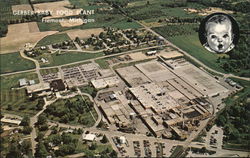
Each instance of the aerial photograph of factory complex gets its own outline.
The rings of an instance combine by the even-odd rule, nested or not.
[[[250,35],[250,2],[246,0],[229,0],[225,1],[217,0],[0,0],[0,116],[0,157],[7,158],[70,158],[95,157],[106,158],[129,157],[250,157]],[[212,15],[218,15],[227,20],[233,20],[231,29],[235,29],[236,25],[238,30],[227,33],[223,38],[231,38],[234,43],[230,44],[219,42],[219,46],[211,46],[214,38],[220,37],[216,33],[207,36],[207,43],[202,44],[201,33],[202,23]],[[220,25],[226,24],[220,21]],[[211,29],[206,26],[205,30]]]

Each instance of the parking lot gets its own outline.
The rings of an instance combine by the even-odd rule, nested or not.
[[[122,156],[137,157],[169,157],[171,154],[171,150],[174,146],[174,144],[168,144],[162,141],[153,141],[153,142],[149,140],[134,138],[128,137],[130,138],[126,138],[126,143],[121,143],[118,136],[117,138],[116,136],[112,138],[112,139],[118,149],[118,150]]]

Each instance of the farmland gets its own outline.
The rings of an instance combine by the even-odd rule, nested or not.
[[[145,20],[156,21],[161,18],[179,17],[180,18],[188,18],[197,17],[197,15],[195,14],[189,14],[185,11],[184,10],[185,7],[187,7],[187,4],[182,3],[178,3],[174,4],[170,1],[149,1],[149,3],[143,2],[138,2],[140,1],[129,4],[124,10],[128,15],[137,20]]]
[[[40,32],[36,22],[30,22],[28,23],[24,23],[8,25],[8,32],[6,36],[7,37],[0,38],[0,41],[1,53],[7,53],[11,52],[18,51],[25,46],[26,43],[29,43],[34,44],[46,36],[49,35],[56,33],[56,31],[54,31]],[[18,30],[23,30],[21,31],[16,31]]]
[[[16,53],[0,54],[0,66],[1,64],[0,72],[1,74],[4,73],[20,71],[24,70],[33,69],[35,68],[35,64],[33,62],[26,59],[22,58],[18,52],[14,52]]]
[[[182,25],[183,24],[179,24],[175,25],[166,25],[162,27],[157,27],[152,29],[163,35],[166,37],[172,37],[182,35],[190,35],[196,33],[194,32],[198,30],[198,25],[196,24],[188,24]]]
[[[11,0],[5,1],[7,0],[1,0],[0,3],[0,7],[0,37],[4,37],[7,33],[8,29],[8,24],[17,22],[23,19],[23,16],[19,15],[13,15],[12,10],[12,8],[13,6],[24,5],[27,7],[30,7],[29,2],[28,0]]]
[[[122,29],[135,28],[141,28],[141,27],[138,23],[134,22],[128,22],[128,19],[123,16],[119,14],[114,14],[106,12],[102,12],[104,13],[96,13],[93,15],[88,16],[88,19],[93,19],[94,21],[95,22],[91,22],[85,23],[79,26],[67,27],[63,27],[59,24],[61,23],[45,23],[39,22],[38,25],[40,30],[43,31],[56,31],[54,30],[60,31],[64,31],[74,29],[82,29],[82,30],[86,29],[101,28],[106,27],[110,27]]]
[[[48,36],[47,36],[38,42],[36,46],[39,47],[39,46],[43,46],[52,44],[56,43],[60,43],[67,40],[70,40],[69,36],[67,34],[63,33],[64,34],[56,34]]]
[[[105,55],[102,53],[93,53],[77,52],[67,52],[69,53],[57,54],[47,54],[43,56],[42,54],[42,56],[49,60],[49,63],[41,64],[42,67],[57,66],[66,64],[74,62],[83,61],[85,60],[94,58],[99,57]]]

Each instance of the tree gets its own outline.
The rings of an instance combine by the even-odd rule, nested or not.
[[[30,119],[27,115],[25,116],[24,116],[20,124],[22,126],[28,126],[30,123]]]
[[[202,147],[200,151],[201,153],[205,153],[206,151],[206,147]]]
[[[36,148],[35,157],[42,158],[46,157],[47,155],[48,157],[48,153],[43,142],[39,141],[37,147]]]
[[[7,110],[11,111],[13,109],[12,106],[13,105],[8,104],[7,109]]]
[[[103,143],[107,143],[108,141],[107,137],[105,136],[107,135],[104,135],[101,141]]]
[[[67,133],[63,133],[62,136],[62,140],[64,144],[68,144],[72,142],[73,141],[72,137],[68,134]]]
[[[32,127],[28,126],[24,126],[22,132],[24,134],[30,134],[32,131]]]
[[[117,158],[117,153],[114,149],[110,154],[110,157],[113,158]]]
[[[7,153],[6,158],[21,158],[22,157],[21,152],[19,149],[19,146],[17,141],[13,141],[15,142],[11,142],[9,150],[9,153]]]
[[[43,99],[40,98],[38,101],[37,105],[36,106],[37,111],[38,110],[42,110],[45,103]]]
[[[21,145],[21,151],[26,154],[28,154],[28,153],[31,148],[31,144],[29,140],[24,140]]]
[[[51,140],[54,145],[58,145],[61,144],[62,138],[60,135],[61,134],[55,134],[57,135],[52,135],[51,138]]]
[[[65,156],[63,155],[73,154],[75,150],[76,146],[75,144],[71,143],[67,144],[64,144],[59,147],[58,155]]]
[[[91,150],[95,150],[97,146],[97,144],[92,142],[89,148]]]
[[[38,125],[42,125],[46,123],[47,123],[47,119],[46,116],[42,115],[39,115],[37,123]]]

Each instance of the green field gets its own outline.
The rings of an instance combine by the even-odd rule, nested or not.
[[[13,15],[11,6],[13,5],[28,4],[29,4],[28,0],[1,0],[0,3],[0,22],[4,21],[8,21],[20,19],[23,17],[19,15]]]
[[[63,34],[56,34],[44,37],[43,39],[38,42],[36,46],[38,47],[52,44],[64,42],[63,41],[71,40],[69,36],[65,33],[61,33]]]
[[[61,1],[63,0],[31,0],[32,4],[41,3],[54,2]]]
[[[67,64],[74,62],[83,61],[85,60],[94,58],[103,56],[105,54],[101,53],[93,53],[77,52],[67,52],[69,53],[57,54],[47,54],[41,55],[50,61],[48,62],[50,63],[43,64],[42,62],[41,65],[42,67],[57,66]]]
[[[196,30],[198,30],[198,24],[187,24],[183,25],[181,24],[178,24],[174,25],[167,25],[159,27],[156,27],[152,29],[159,33],[163,35],[165,36],[163,37],[173,37],[183,35],[189,35],[196,34]]]
[[[190,14],[183,10],[183,9],[187,7],[169,7],[168,5],[174,2],[169,1],[165,1],[157,0],[153,2],[152,2],[148,5],[147,6],[146,1],[142,2],[134,2],[130,4],[132,5],[128,5],[128,7],[123,9],[128,15],[135,19],[140,20],[146,20],[147,22],[158,21],[158,19],[172,18],[174,17],[183,18],[187,18],[198,17],[198,15],[196,14]]]
[[[31,73],[23,73],[11,75],[3,76],[0,77],[0,82],[1,90],[9,90],[14,87],[18,87],[19,83],[19,79],[26,78],[28,80],[35,80],[36,84],[37,83],[39,82],[37,74],[33,72],[29,72]]]
[[[90,0],[79,0],[81,1],[77,0],[69,0],[71,4],[76,6],[78,8],[83,8],[87,6],[88,6],[88,1]]]
[[[48,31],[61,31],[69,29],[68,28],[64,28],[59,24],[61,23],[49,23],[41,22],[37,22],[39,29],[41,32]]]
[[[0,93],[1,99],[0,101],[1,105],[1,109],[3,112],[8,111],[8,113],[13,113],[19,115],[24,115],[26,114],[31,115],[35,114],[35,107],[37,103],[37,99],[32,101],[30,100],[29,99],[26,93],[25,89],[10,89],[19,87],[19,79],[26,78],[26,80],[35,80],[35,84],[39,82],[38,77],[36,73],[22,73],[20,74],[11,75],[5,76],[1,76],[0,79],[0,83],[1,89]],[[8,106],[11,106],[12,108],[11,110],[7,110]]]
[[[219,56],[223,56],[224,55],[215,54],[208,51],[201,45],[199,39],[198,40],[198,35],[194,34],[194,35],[183,36],[179,36],[167,38],[178,47],[189,53],[191,55],[206,65],[211,68],[221,72],[226,72],[220,67],[219,63],[216,62]]]
[[[94,61],[103,69],[109,69],[109,65],[107,61],[109,58],[105,58],[101,59],[98,59]]]
[[[135,22],[127,22],[128,18],[125,17],[119,14],[114,14],[103,12],[105,13],[96,13],[93,15],[88,16],[88,19],[94,19],[94,22],[89,22],[85,24],[79,26],[69,27],[63,27],[58,23],[46,23],[38,22],[38,26],[41,32],[42,31],[64,31],[72,29],[86,29],[95,28],[110,27],[122,29],[135,28],[142,28],[140,27],[142,26]]]
[[[22,58],[18,52],[14,52],[16,53],[0,54],[0,72],[1,74],[6,73],[19,71],[33,69],[35,68],[35,66],[34,62],[31,61],[26,59]]]
[[[45,74],[55,73],[59,71],[58,68],[52,68],[50,69],[41,69],[40,71],[41,75],[47,75]]]

